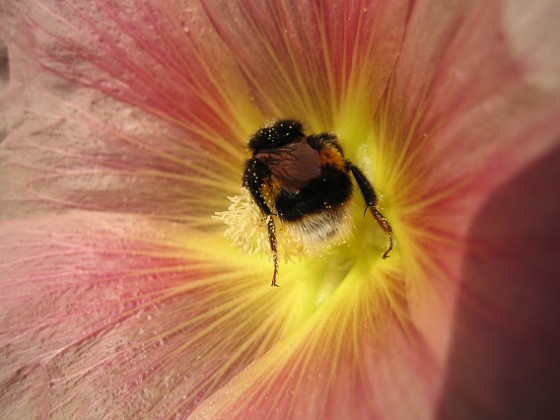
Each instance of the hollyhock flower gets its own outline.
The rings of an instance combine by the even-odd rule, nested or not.
[[[109,1],[13,1],[0,5],[2,50],[0,175],[3,183],[0,204],[1,327],[0,410],[3,418],[407,418],[489,418],[554,414],[559,386],[557,293],[560,201],[557,197],[560,107],[558,6],[551,2],[490,1],[450,2],[444,0],[321,2]],[[335,132],[347,156],[362,169],[380,195],[380,207],[394,229],[396,245],[389,259],[381,259],[387,238],[370,215],[364,215],[362,197],[354,193],[351,234],[344,242],[316,255],[301,255],[292,247],[290,261],[280,261],[279,288],[270,288],[271,263],[261,248],[251,255],[245,233],[263,228],[258,216],[252,222],[226,209],[242,197],[241,182],[247,139],[262,125],[281,118],[301,119],[311,133]],[[214,214],[229,214],[240,228],[226,238],[227,226]]]

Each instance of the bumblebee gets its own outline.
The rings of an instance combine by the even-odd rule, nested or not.
[[[271,286],[278,286],[276,282],[279,268],[276,232],[273,216],[277,217],[283,224],[299,227],[303,234],[311,236],[312,240],[325,241],[336,235],[345,213],[344,208],[352,197],[353,189],[350,173],[358,185],[367,207],[388,238],[389,244],[382,256],[383,259],[388,257],[393,247],[393,236],[390,224],[376,206],[378,201],[375,191],[363,172],[350,161],[346,159],[336,136],[330,133],[305,135],[302,123],[287,118],[261,128],[247,141],[251,158],[246,161],[242,184],[250,193],[251,197],[266,220],[274,267]]]

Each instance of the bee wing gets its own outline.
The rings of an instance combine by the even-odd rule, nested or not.
[[[256,158],[263,161],[269,168],[272,174],[282,185],[286,189],[290,191],[296,191],[307,185],[308,182],[320,175],[321,171],[321,165],[318,151],[314,149],[306,143],[291,143],[284,146],[273,149],[263,149],[256,154]]]

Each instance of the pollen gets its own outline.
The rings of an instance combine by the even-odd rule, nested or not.
[[[241,252],[247,255],[256,255],[263,254],[272,257],[271,252],[269,239],[267,229],[267,219],[263,217],[262,213],[252,199],[249,191],[245,188],[241,188],[241,194],[230,197],[228,197],[231,203],[228,209],[222,212],[216,212],[213,218],[226,224],[227,228],[224,233],[225,238],[230,241],[233,246],[239,248]],[[276,233],[278,240],[278,252],[280,257],[286,261],[296,258],[304,254],[302,247],[297,245],[287,234],[281,223],[279,223],[276,229]]]

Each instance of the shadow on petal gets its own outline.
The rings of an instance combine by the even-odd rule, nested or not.
[[[560,365],[557,360],[560,346],[560,306],[557,301],[560,294],[560,219],[560,198],[558,194],[560,148],[540,160],[515,179],[501,187],[483,208],[474,222],[469,235],[469,246],[456,310],[454,331],[438,418],[560,418]]]

